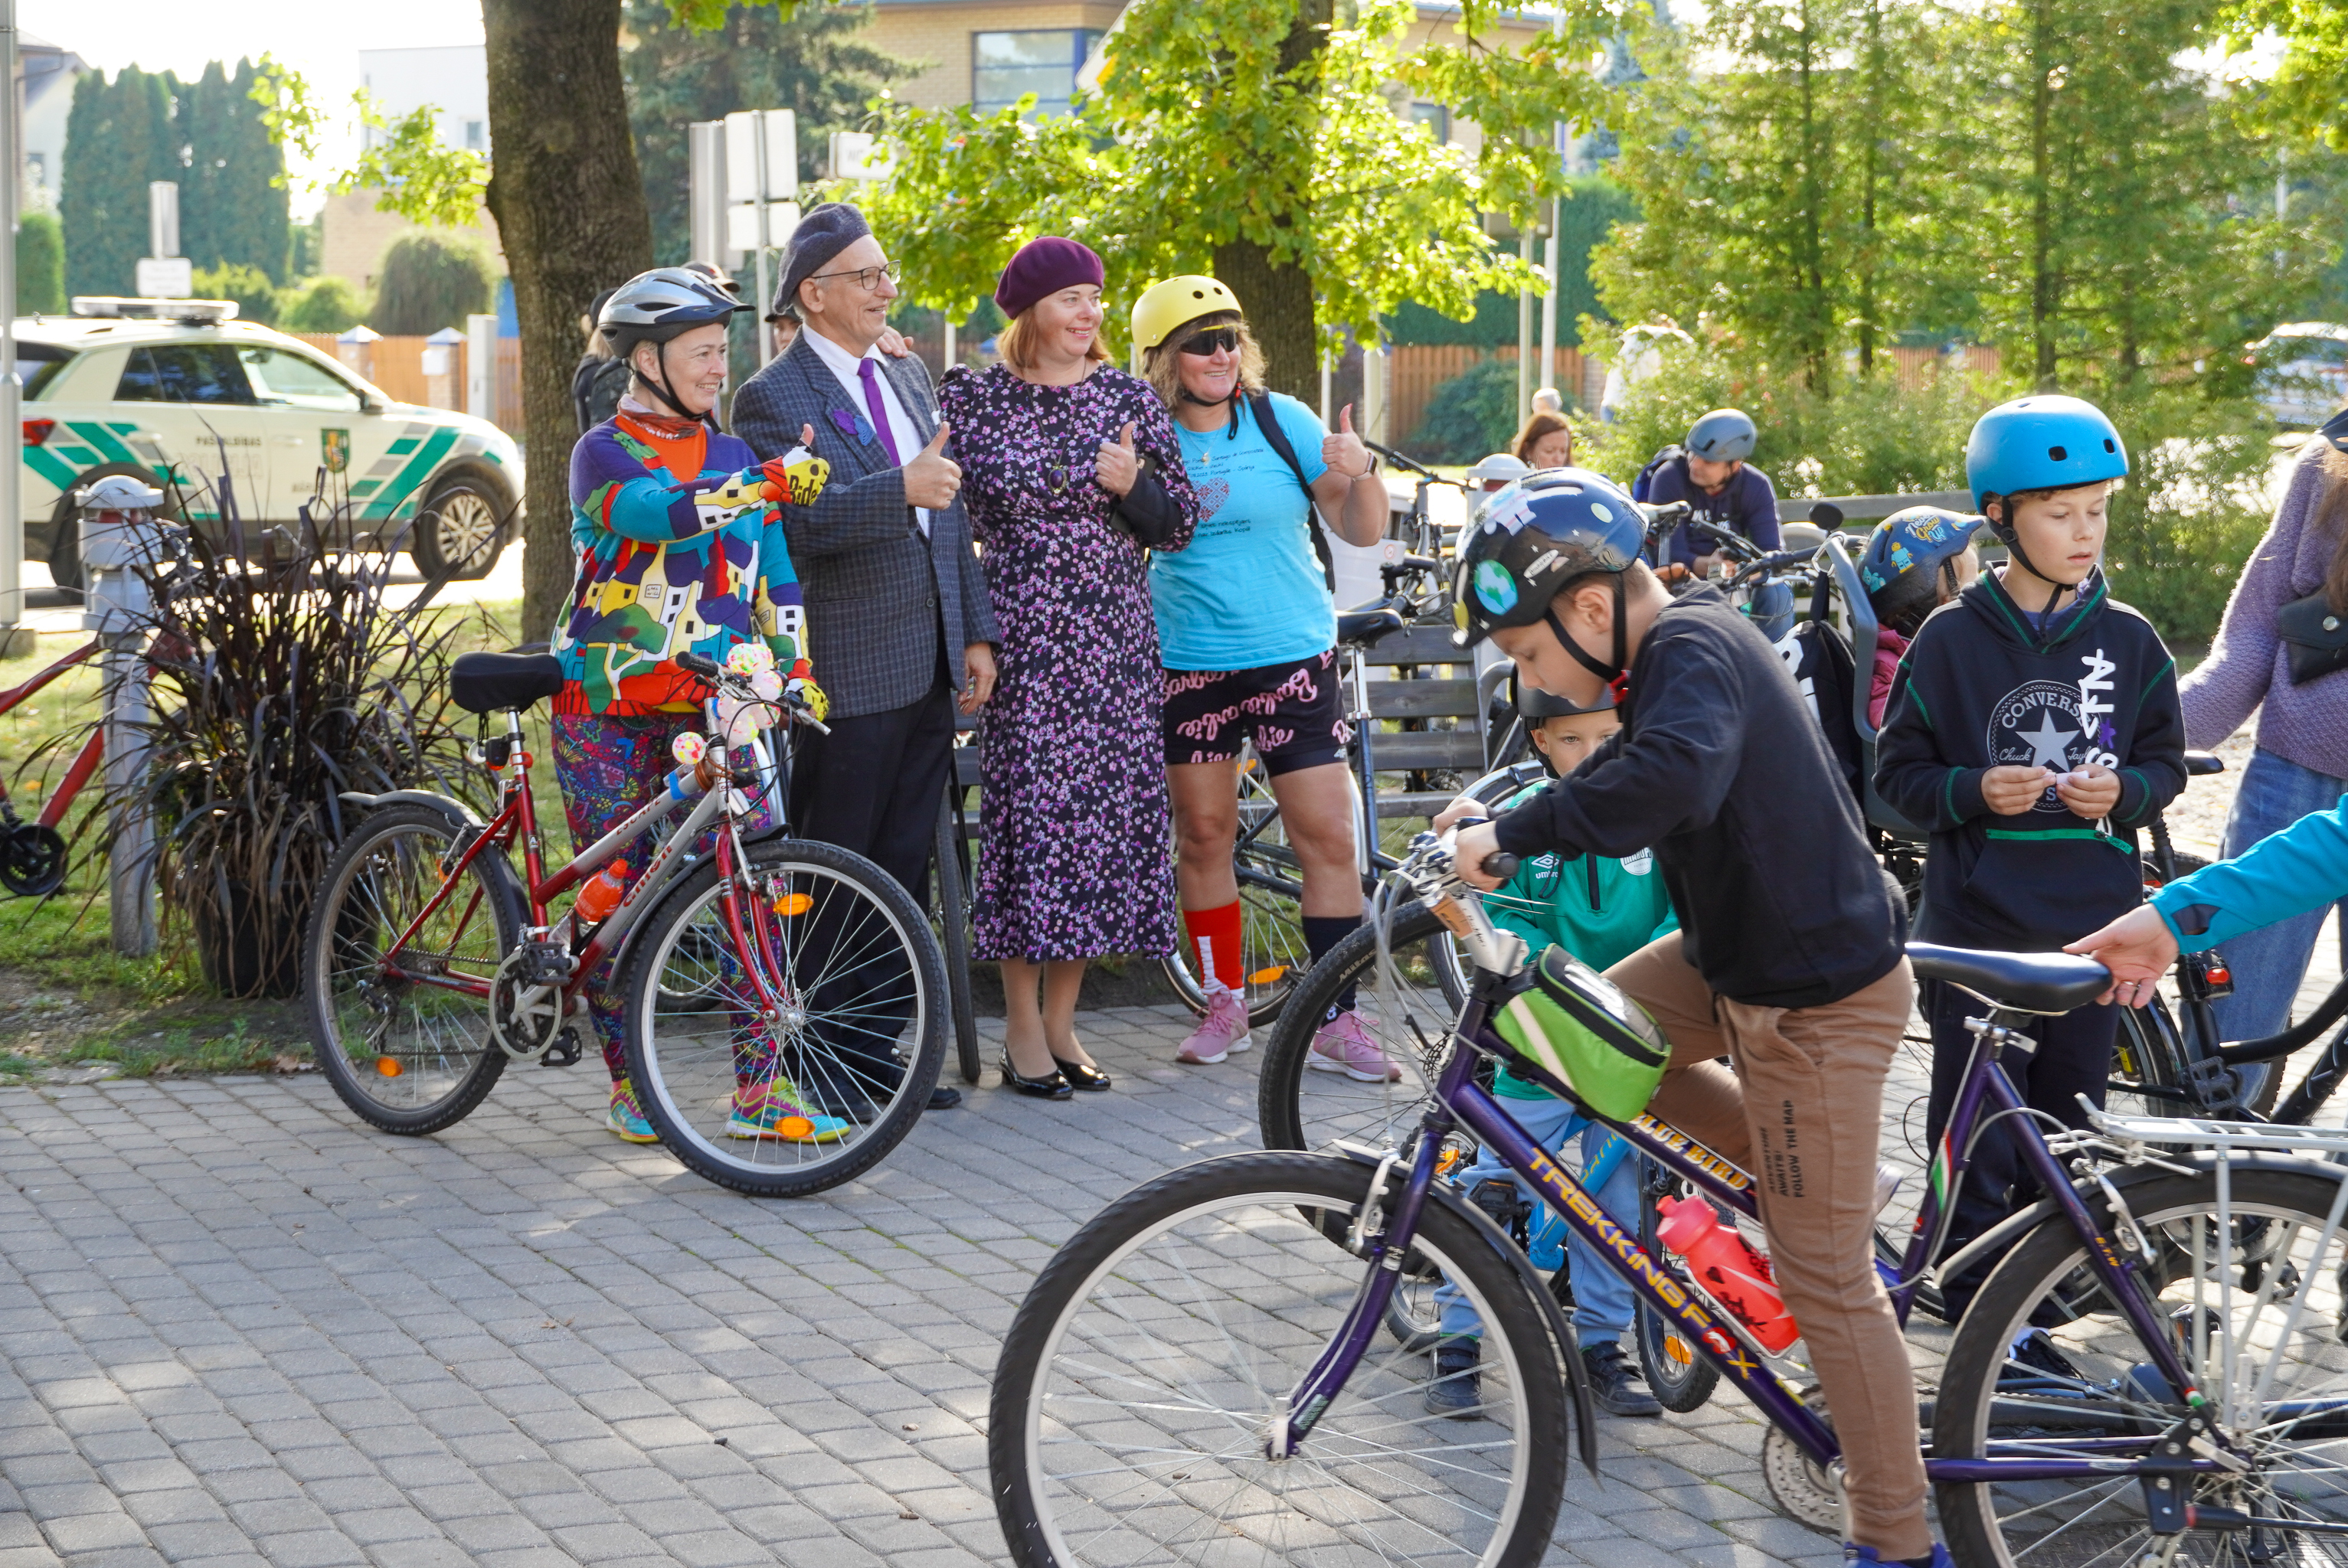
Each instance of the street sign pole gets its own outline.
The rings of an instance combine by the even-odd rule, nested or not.
[[[0,0],[0,68],[9,87],[6,113],[0,115],[0,432],[5,432],[5,449],[0,449],[0,651],[11,656],[31,652],[32,634],[22,627],[25,608],[21,577],[23,558],[21,382],[17,374],[14,327],[17,301],[15,243],[21,188],[17,77],[18,42],[15,0]]]
[[[788,109],[736,111],[722,121],[722,179],[727,244],[734,249],[753,251],[755,276],[762,316],[770,299],[770,250],[786,244],[798,221],[798,168],[795,112]],[[773,358],[772,333],[759,333],[759,357],[762,366]]]

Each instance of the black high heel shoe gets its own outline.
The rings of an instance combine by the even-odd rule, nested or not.
[[[1112,1078],[1094,1066],[1069,1061],[1056,1056],[1054,1061],[1061,1074],[1075,1090],[1087,1091],[1106,1091],[1112,1087]]]
[[[1029,1096],[1061,1102],[1072,1098],[1074,1091],[1066,1076],[1060,1070],[1041,1077],[1025,1077],[1016,1071],[1006,1050],[1001,1060],[1000,1066],[1004,1086]]]

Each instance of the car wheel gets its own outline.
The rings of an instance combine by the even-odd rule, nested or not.
[[[160,484],[154,470],[136,463],[115,463],[97,466],[77,476],[52,508],[47,561],[54,584],[61,590],[79,591],[84,586],[75,495],[100,479],[124,474],[151,484]],[[175,522],[182,520],[177,507],[168,505],[156,515],[160,518]]]
[[[427,578],[446,574],[458,579],[478,579],[489,576],[501,552],[509,507],[500,486],[479,473],[461,471],[440,478],[415,520],[410,553],[418,571]]]

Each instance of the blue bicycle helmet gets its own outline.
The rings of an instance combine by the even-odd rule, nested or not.
[[[1500,628],[1522,626],[1548,620],[1570,656],[1604,680],[1612,682],[1627,664],[1622,574],[1641,557],[1645,530],[1644,513],[1615,482],[1592,471],[1569,467],[1537,472],[1485,497],[1460,544],[1454,589],[1455,644],[1468,648]],[[1594,572],[1612,576],[1616,598],[1614,668],[1609,670],[1578,648],[1555,618],[1550,602],[1560,587]]]
[[[2128,456],[2116,429],[2097,407],[2079,398],[2053,395],[2034,395],[1996,406],[1982,415],[1971,432],[1966,453],[1967,477],[1977,507],[1986,512],[1986,498],[2034,491],[2063,489],[2125,477],[2129,470]]]

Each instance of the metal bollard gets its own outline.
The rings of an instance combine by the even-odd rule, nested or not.
[[[152,512],[164,502],[161,492],[128,476],[117,476],[94,484],[78,496],[81,553],[86,573],[84,628],[95,631],[106,650],[101,658],[105,774],[108,794],[118,800],[139,782],[146,766],[145,723],[150,713],[144,648],[153,607],[149,584],[136,569],[151,567],[160,535]],[[129,957],[151,957],[158,948],[154,891],[155,850],[152,824],[144,813],[124,813],[118,806],[108,828],[113,847],[108,868],[111,938],[116,951]]]

